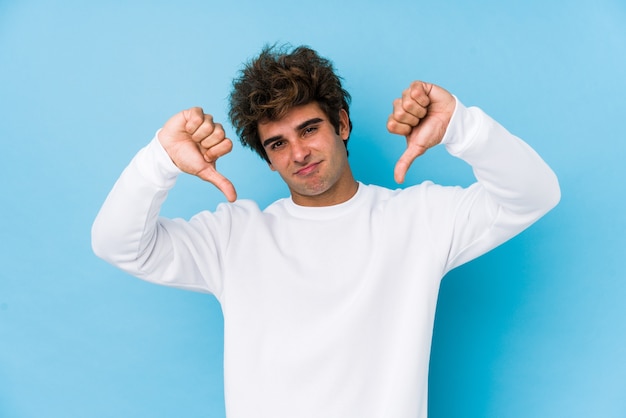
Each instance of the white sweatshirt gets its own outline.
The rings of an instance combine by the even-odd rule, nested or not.
[[[228,418],[427,418],[428,367],[436,303],[441,278],[451,269],[482,254],[521,232],[553,207],[561,197],[555,174],[529,146],[508,132],[477,108],[466,108],[459,102],[444,139],[448,151],[471,164],[478,182],[467,188],[438,186],[429,182],[396,191],[361,184],[352,200],[335,206],[317,208],[296,206],[289,198],[277,201],[262,211],[254,202],[245,200],[220,205],[214,213],[203,211],[189,220],[159,218],[159,210],[179,172],[156,139],[138,153],[111,191],[94,224],[92,234],[95,254],[133,275],[155,283],[214,294],[222,306],[225,324],[224,356],[226,409]]]

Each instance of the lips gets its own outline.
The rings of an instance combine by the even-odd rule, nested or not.
[[[317,162],[308,165],[300,169],[295,172],[295,175],[301,176],[305,176],[312,173],[313,172],[317,169],[320,163],[321,162]]]

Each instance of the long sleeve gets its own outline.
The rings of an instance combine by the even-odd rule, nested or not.
[[[477,182],[462,192],[456,203],[450,252],[447,271],[486,252],[521,232],[554,207],[560,199],[560,188],[555,174],[530,146],[509,132],[477,107],[467,108],[457,101],[457,107],[443,141],[449,153],[467,162],[473,169]]]
[[[155,137],[146,147],[140,150],[123,172],[108,195],[96,218],[92,227],[92,247],[96,255],[117,267],[133,275],[146,280],[196,291],[215,292],[218,285],[209,282],[202,272],[203,268],[197,264],[203,258],[195,256],[202,251],[205,259],[209,257],[205,254],[213,247],[210,242],[211,235],[205,233],[196,223],[158,217],[161,207],[167,196],[169,190],[173,187],[180,172]],[[218,266],[212,265],[207,271],[214,270]]]

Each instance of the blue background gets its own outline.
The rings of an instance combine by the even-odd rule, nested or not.
[[[268,42],[305,43],[332,59],[353,95],[351,160],[358,179],[393,187],[392,167],[403,150],[403,140],[387,133],[384,125],[393,100],[414,78],[434,82],[454,92],[466,105],[478,105],[536,149],[560,176],[563,195],[560,205],[529,230],[489,254],[450,273],[443,281],[437,315],[430,374],[430,417],[626,417],[626,284],[622,263],[626,255],[625,141],[626,93],[626,5],[618,0],[532,1],[428,1],[416,0],[295,2],[291,0],[102,2],[0,1],[0,137],[2,146],[0,218],[0,417],[223,417],[221,312],[213,297],[160,287],[131,278],[94,257],[89,244],[92,219],[121,170],[170,115],[190,106],[201,105],[233,133],[225,118],[230,82],[240,65]],[[220,163],[220,170],[235,183],[240,197],[256,199],[262,206],[287,193],[280,180],[258,157],[239,146]],[[446,184],[469,184],[472,174],[465,164],[435,149],[414,163],[406,183],[429,179]],[[163,211],[169,216],[187,217],[224,199],[209,185],[188,176],[180,179]]]

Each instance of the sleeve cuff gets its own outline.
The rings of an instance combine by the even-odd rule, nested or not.
[[[450,155],[458,156],[471,146],[480,130],[482,122],[482,113],[478,108],[472,107],[466,107],[455,96],[456,102],[456,106],[454,112],[442,141]]]
[[[177,178],[182,172],[173,162],[161,144],[158,139],[158,130],[154,137],[147,146],[140,150],[135,157],[135,163],[142,176],[149,181],[159,187],[168,189],[174,186]]]

